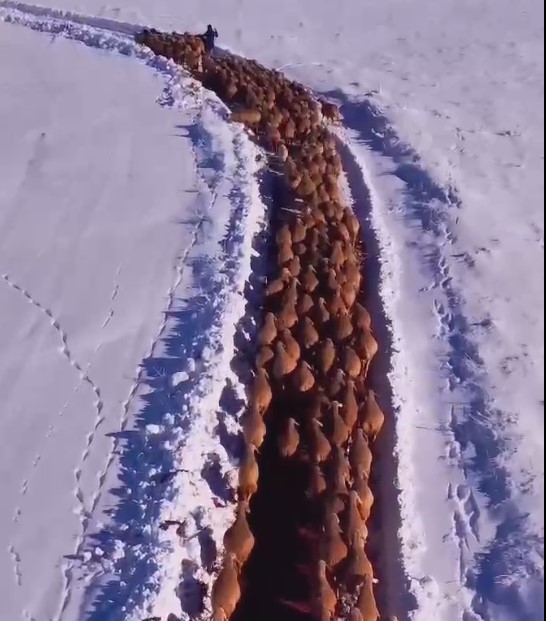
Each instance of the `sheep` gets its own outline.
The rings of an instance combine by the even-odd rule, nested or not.
[[[326,487],[326,482],[321,470],[319,464],[312,464],[311,469],[310,480],[308,488],[306,492],[307,497],[311,498],[315,498],[321,495],[325,491]]]
[[[263,321],[262,326],[257,335],[257,344],[263,346],[268,346],[272,344],[275,339],[277,335],[277,329],[275,319],[275,315],[271,312],[266,312]]]
[[[275,379],[279,380],[293,372],[297,365],[297,360],[291,357],[287,352],[283,344],[280,340],[275,343],[274,351],[275,355],[272,366],[272,374]]]
[[[366,399],[362,411],[361,419],[363,432],[374,442],[384,423],[385,417],[375,398],[374,392],[371,389],[366,392]]]
[[[278,278],[267,283],[266,287],[265,292],[266,297],[270,297],[276,294],[281,292],[285,287],[291,275],[290,271],[287,267],[282,269]]]
[[[362,370],[362,365],[361,361],[359,357],[353,349],[349,346],[345,344],[342,354],[341,359],[342,363],[342,367],[348,377],[353,378],[357,378],[360,374]]]
[[[326,564],[329,568],[334,569],[347,557],[348,549],[341,536],[341,530],[338,517],[334,512],[327,517],[320,543],[320,557]]]
[[[320,338],[318,333],[311,319],[307,315],[300,321],[300,329],[299,331],[300,341],[304,349],[309,349],[318,342]]]
[[[244,565],[250,556],[255,544],[255,539],[250,529],[246,516],[249,509],[247,501],[240,500],[238,504],[235,522],[224,532],[223,542],[226,552],[234,555],[240,567]]]
[[[369,577],[374,578],[372,565],[365,552],[363,543],[354,539],[349,548],[347,558],[347,562],[343,570],[343,576],[344,582],[350,591],[354,590],[356,586],[364,582],[365,577]]]
[[[211,600],[213,615],[212,621],[228,621],[233,613],[241,596],[241,592],[238,579],[238,574],[235,555],[229,552],[224,559],[224,564],[216,580],[213,584],[211,594]]]
[[[272,391],[270,386],[267,372],[262,368],[258,368],[256,371],[249,398],[249,408],[256,408],[262,415],[268,408],[272,399]]]
[[[341,446],[345,444],[350,436],[351,430],[349,429],[340,415],[339,411],[341,404],[336,401],[332,401],[331,422],[331,427],[330,440],[334,446]]]
[[[337,604],[337,598],[336,594],[329,583],[326,574],[326,563],[321,559],[318,564],[316,590],[317,596],[313,606],[315,617],[321,621],[329,621],[333,618]]]
[[[261,120],[262,116],[260,110],[250,109],[242,109],[231,112],[231,120],[234,122],[239,122],[251,126],[255,126],[259,124]]]
[[[258,351],[256,357],[255,364],[256,368],[263,368],[274,356],[273,350],[268,346],[261,346]]]
[[[312,389],[315,383],[314,377],[310,367],[304,360],[300,360],[292,378],[294,387],[297,391],[302,392],[306,392]]]
[[[288,329],[282,329],[279,335],[280,339],[285,348],[286,352],[291,358],[297,362],[301,356],[301,350],[299,344]]]
[[[356,491],[359,497],[360,501],[359,509],[362,519],[366,522],[369,518],[374,501],[374,497],[366,477],[355,474],[353,482],[352,489]]]
[[[250,407],[245,413],[242,418],[243,435],[246,443],[251,444],[259,448],[263,443],[266,432],[266,427],[260,412],[254,407]]]
[[[358,405],[355,394],[355,385],[354,380],[348,378],[340,396],[340,400],[342,404],[341,414],[347,427],[352,430],[358,419]]]
[[[259,474],[258,466],[255,455],[257,448],[251,444],[247,444],[245,447],[245,452],[244,457],[239,469],[238,476],[239,482],[238,491],[240,500],[247,501],[255,494],[258,488]]]
[[[368,479],[370,474],[372,462],[372,454],[368,444],[368,440],[361,427],[356,429],[349,451],[349,460],[355,476],[360,476]]]
[[[378,351],[378,344],[371,331],[365,329],[359,331],[356,335],[353,346],[363,360],[364,370],[363,369],[364,376],[366,376],[373,358]]]
[[[361,516],[360,507],[360,500],[356,490],[350,490],[348,501],[344,517],[343,530],[346,540],[351,546],[355,540],[363,545],[367,538],[368,532],[365,522]]]
[[[355,303],[353,310],[353,320],[355,327],[364,332],[371,330],[371,317],[368,311],[365,307],[358,303]]]
[[[366,575],[364,578],[360,593],[357,600],[356,608],[360,613],[362,621],[379,621],[380,616],[373,591],[373,584],[374,580],[372,576]]]
[[[300,436],[297,430],[298,423],[296,422],[294,418],[289,418],[283,431],[280,435],[278,441],[279,451],[282,457],[287,458],[292,457],[296,452],[300,442]]]
[[[327,338],[319,344],[319,346],[316,357],[316,364],[319,370],[325,375],[326,375],[333,365],[336,357],[336,351],[332,339]]]
[[[314,418],[310,421],[309,434],[309,438],[312,454],[312,458],[319,463],[324,462],[330,455],[332,448],[329,441],[322,431],[322,425],[320,421]]]

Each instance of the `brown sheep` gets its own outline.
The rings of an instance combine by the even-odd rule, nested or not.
[[[353,241],[357,239],[360,229],[360,225],[357,217],[353,214],[346,210],[343,216],[343,221],[350,233]]]
[[[306,237],[307,231],[306,227],[301,220],[297,219],[294,223],[292,229],[292,238],[294,242],[299,243],[304,241]]]
[[[300,276],[300,282],[305,292],[311,293],[315,290],[319,283],[315,270],[312,266],[308,266],[303,272]]]
[[[341,241],[337,240],[333,242],[331,253],[329,259],[330,263],[334,268],[338,269],[344,264],[346,260],[345,251]]]
[[[293,384],[294,388],[300,392],[306,392],[313,388],[315,381],[313,374],[309,365],[304,360],[300,360],[296,369],[292,377]]]
[[[343,310],[338,316],[332,318],[332,336],[335,341],[343,341],[349,337],[350,337],[353,332],[353,327],[347,311]]]
[[[347,483],[349,481],[351,469],[349,461],[345,453],[344,449],[338,446],[334,446],[332,450],[331,460],[329,465],[334,471],[338,471]]]
[[[249,509],[247,501],[239,501],[236,514],[236,518],[233,524],[226,530],[223,538],[223,542],[226,552],[234,555],[238,562],[239,566],[244,565],[250,556],[255,543],[255,539],[251,531],[246,517]]]
[[[349,460],[355,476],[359,476],[368,479],[370,475],[372,460],[372,454],[368,444],[368,440],[361,427],[357,428],[349,450]]]
[[[327,566],[332,569],[335,569],[337,565],[347,557],[348,549],[341,536],[341,530],[338,517],[334,512],[327,517],[320,543],[320,558],[325,561]]]
[[[380,617],[373,591],[373,585],[374,579],[370,576],[365,576],[361,590],[357,600],[356,608],[360,612],[362,621],[378,621]]]
[[[366,376],[373,358],[376,354],[378,350],[378,344],[371,331],[372,330],[360,330],[355,337],[354,348],[362,358],[364,365],[364,376]]]
[[[346,383],[345,374],[340,368],[336,368],[330,375],[327,382],[326,391],[329,397],[332,399],[336,398],[341,391],[344,387]]]
[[[330,455],[332,448],[330,443],[322,431],[322,425],[319,420],[313,418],[310,422],[309,435],[310,444],[311,446],[312,456],[316,462],[321,463],[325,461]]]
[[[287,263],[294,257],[294,253],[291,245],[286,243],[282,243],[284,244],[278,246],[277,259],[277,264],[281,267]]]
[[[326,307],[326,302],[324,298],[320,297],[315,305],[313,309],[313,318],[318,325],[322,325],[328,322],[330,318],[330,315]]]
[[[296,307],[294,301],[283,305],[277,314],[277,324],[280,329],[289,329],[293,327],[298,320],[298,316],[296,311]]]
[[[341,404],[336,401],[332,401],[331,424],[331,429],[330,440],[334,446],[341,446],[346,443],[350,435],[351,431],[345,423],[339,412]]]
[[[268,346],[261,346],[257,354],[255,362],[256,368],[265,367],[269,361],[273,359],[274,355],[273,350]]]
[[[298,282],[296,278],[291,277],[285,289],[282,294],[281,299],[282,304],[289,305],[295,304],[298,298],[297,289]]]
[[[362,370],[362,364],[360,358],[352,348],[346,345],[343,349],[341,359],[342,363],[342,367],[348,377],[353,378],[357,378],[360,374]]]
[[[265,292],[266,297],[269,297],[281,292],[285,287],[290,278],[291,274],[289,268],[283,268],[280,273],[280,276],[276,279],[269,282],[266,287]]]
[[[234,554],[228,553],[226,555],[222,569],[212,587],[211,598],[213,617],[212,621],[228,621],[232,615],[241,597],[241,592],[239,584],[236,558]]]
[[[285,347],[281,341],[276,341],[274,348],[274,352],[275,356],[273,362],[271,371],[274,378],[278,380],[291,373],[297,367],[297,361],[288,354]]]
[[[336,357],[336,351],[333,342],[330,338],[327,338],[319,344],[316,357],[316,364],[319,370],[325,375],[326,375],[333,365]]]
[[[353,319],[355,327],[362,331],[371,331],[371,317],[367,309],[363,305],[356,303],[353,310]]]
[[[366,400],[363,407],[361,416],[363,432],[374,442],[384,423],[385,417],[375,398],[375,394],[372,390],[368,390],[366,394]]]
[[[254,126],[260,123],[261,119],[261,114],[258,110],[250,109],[243,109],[236,111],[231,112],[231,120],[234,122],[238,122],[243,123],[247,125]]]
[[[262,414],[266,411],[270,404],[272,399],[272,392],[267,373],[263,368],[257,368],[251,390],[249,401],[249,406],[251,409],[255,408],[258,412]]]
[[[313,300],[309,294],[304,292],[299,296],[296,309],[299,316],[303,316],[307,314],[314,304]]]
[[[323,100],[320,101],[322,115],[323,113],[324,118],[333,123],[339,123],[341,120],[341,115],[338,107],[336,104]]]
[[[313,590],[317,595],[313,605],[313,617],[321,621],[330,621],[334,616],[337,603],[337,597],[328,580],[326,573],[326,563],[321,559],[318,564],[316,589]]]
[[[289,458],[293,456],[296,452],[300,442],[300,436],[297,430],[298,423],[293,418],[289,418],[283,431],[280,435],[278,441],[279,451],[282,457]]]
[[[300,329],[299,331],[300,341],[302,345],[305,349],[309,349],[319,341],[319,335],[311,319],[307,315],[300,321]]]
[[[374,497],[370,487],[366,478],[355,476],[354,479],[352,488],[357,492],[360,500],[360,504],[359,508],[362,519],[366,522],[369,518],[374,501]]]
[[[356,541],[362,544],[364,544],[368,536],[368,531],[365,522],[362,518],[360,510],[360,500],[356,490],[350,490],[349,496],[344,518],[343,531],[347,542],[351,545]]]
[[[258,488],[259,472],[258,466],[255,455],[257,448],[251,444],[247,444],[245,447],[245,452],[243,460],[239,468],[238,476],[239,482],[239,486],[238,491],[240,500],[247,501],[255,494]]]
[[[325,491],[326,487],[326,482],[321,470],[319,464],[313,464],[311,470],[309,485],[306,495],[310,498],[315,498],[321,495]]]
[[[354,590],[356,586],[362,584],[366,576],[373,578],[373,567],[365,552],[363,544],[354,539],[350,546],[346,564],[344,568],[343,575],[344,582],[350,590]]]
[[[345,386],[340,397],[342,404],[342,408],[341,413],[346,425],[352,430],[358,419],[358,405],[355,393],[355,385],[353,379],[347,379]]]
[[[280,334],[279,337],[284,346],[287,353],[290,357],[296,361],[298,361],[301,356],[301,351],[300,347],[298,343],[289,330],[283,329]]]
[[[258,345],[264,346],[268,346],[272,344],[275,339],[277,335],[277,329],[274,314],[270,312],[266,312],[264,316],[263,322],[262,326],[257,335],[257,341]]]
[[[303,198],[311,195],[316,189],[316,185],[305,170],[301,177],[300,181],[295,189],[297,195]]]
[[[340,294],[345,304],[348,308],[352,307],[356,300],[357,290],[353,282],[346,282],[341,285]]]
[[[263,443],[266,432],[266,427],[261,414],[256,408],[248,408],[242,418],[243,435],[246,443],[251,444],[259,448]]]
[[[276,241],[279,246],[286,245],[292,245],[292,235],[288,224],[284,224],[277,232],[275,237]]]
[[[286,268],[289,272],[292,277],[296,278],[300,275],[301,271],[301,263],[299,255],[295,255],[287,264]]]
[[[352,285],[355,291],[359,291],[362,283],[361,267],[358,261],[351,259],[346,262],[343,269],[347,284]]]

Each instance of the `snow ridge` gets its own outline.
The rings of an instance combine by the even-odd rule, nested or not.
[[[120,577],[108,585],[99,579],[90,587],[87,606],[91,619],[141,619],[144,614],[164,618],[172,613],[184,620],[201,613],[206,592],[215,570],[215,562],[226,526],[233,517],[234,477],[239,429],[237,420],[246,398],[243,387],[229,366],[235,354],[234,339],[236,326],[245,311],[244,286],[250,274],[250,256],[248,249],[261,227],[264,209],[255,177],[257,152],[240,126],[225,126],[226,109],[215,97],[207,94],[189,80],[184,80],[184,89],[194,94],[180,104],[187,108],[199,106],[193,123],[183,128],[192,138],[195,164],[200,180],[195,209],[194,240],[177,265],[177,279],[167,296],[170,300],[158,341],[143,365],[139,395],[146,405],[138,415],[138,437],[121,458],[124,485],[129,489],[128,499],[120,505],[111,525],[92,536],[103,557],[95,571],[97,578],[102,572]],[[189,280],[196,297],[186,299]]]

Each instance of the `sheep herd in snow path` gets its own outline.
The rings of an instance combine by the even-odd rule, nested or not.
[[[235,617],[245,591],[244,570],[258,541],[248,521],[252,513],[252,498],[260,489],[260,448],[272,433],[279,461],[306,471],[306,486],[301,490],[311,517],[304,524],[294,522],[294,539],[298,548],[309,550],[308,565],[299,569],[309,578],[308,596],[299,602],[286,600],[283,604],[310,620],[377,621],[380,617],[374,594],[375,573],[364,549],[368,536],[367,523],[374,500],[368,481],[372,464],[372,446],[385,418],[365,380],[372,360],[378,349],[367,309],[360,303],[363,281],[360,225],[354,214],[344,205],[339,183],[343,166],[327,124],[340,122],[337,106],[316,99],[303,87],[253,61],[229,55],[208,56],[198,36],[144,30],[135,39],[158,54],[177,61],[229,106],[232,120],[244,123],[263,147],[271,153],[271,166],[278,165],[284,184],[283,209],[279,209],[274,221],[274,273],[268,280],[256,345],[253,380],[242,424],[246,448],[239,470],[238,502],[234,524],[224,534],[224,560],[210,593],[213,621],[226,621]]]

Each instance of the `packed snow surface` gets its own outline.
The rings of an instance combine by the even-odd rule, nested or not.
[[[420,621],[532,621],[543,619],[544,437],[543,3],[536,0],[460,0],[297,2],[132,0],[112,7],[93,0],[44,0],[45,10],[0,0],[0,16],[49,34],[35,34],[18,25],[0,24],[0,152],[1,310],[0,382],[3,398],[1,436],[9,438],[0,458],[3,474],[1,588],[11,619],[129,619],[143,612],[185,614],[175,591],[184,576],[188,585],[209,579],[194,537],[186,550],[176,545],[176,533],[157,528],[163,519],[185,520],[190,535],[205,526],[215,542],[231,508],[211,511],[214,493],[198,473],[213,462],[223,482],[232,466],[215,427],[236,321],[245,309],[225,300],[238,299],[249,268],[250,245],[262,209],[253,180],[254,158],[243,134],[225,123],[221,106],[129,42],[135,24],[201,32],[208,22],[218,28],[222,46],[281,70],[341,103],[345,126],[338,132],[350,193],[367,229],[379,280],[377,327],[388,339],[400,520],[396,543],[407,580],[402,589],[386,578],[393,613]],[[210,258],[218,280],[183,267],[192,253]],[[147,485],[166,468],[174,472],[167,495]],[[197,223],[212,203],[215,215],[208,228]],[[162,311],[182,307],[185,314],[162,317]],[[157,379],[137,384],[144,359],[144,376]],[[140,389],[157,397],[137,400]],[[109,494],[117,482],[121,500]],[[218,336],[223,320],[229,336]]]

